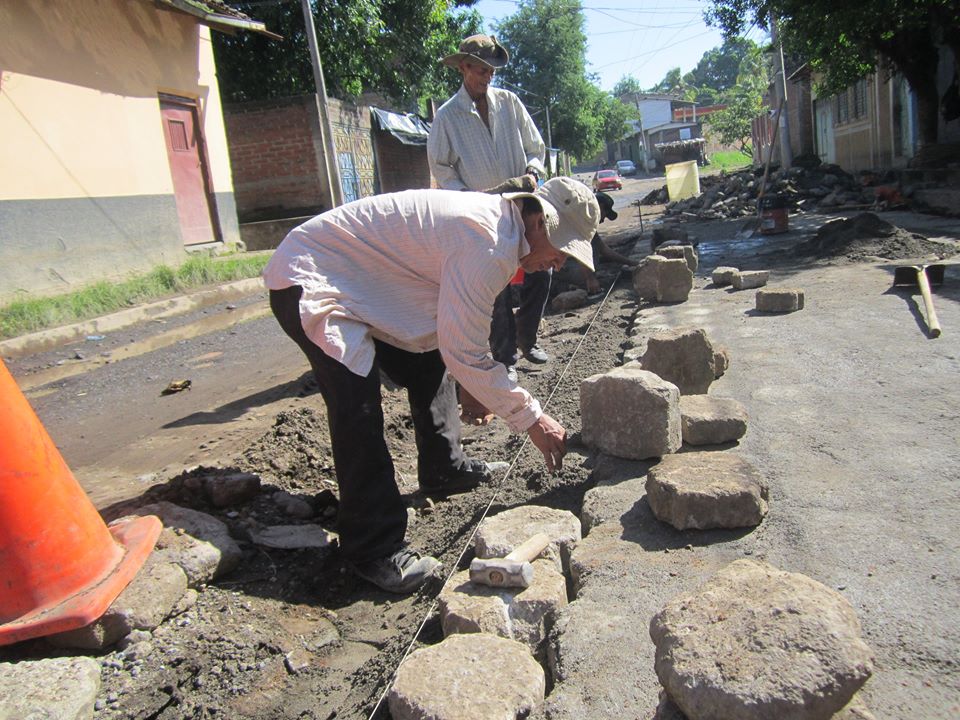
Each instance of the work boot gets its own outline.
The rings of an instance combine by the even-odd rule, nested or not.
[[[482,484],[491,482],[493,478],[493,473],[504,470],[508,464],[500,462],[490,463],[475,459],[466,459],[459,468],[447,474],[435,474],[427,480],[421,478],[419,484],[423,494],[432,498],[440,498],[455,494],[465,493],[477,488]]]
[[[439,561],[431,556],[423,556],[405,546],[385,557],[353,565],[354,572],[360,577],[388,592],[400,594],[406,594],[415,590],[427,580],[440,566]]]
[[[541,364],[548,362],[549,357],[536,343],[533,347],[526,349],[520,348],[522,354],[525,359],[532,363]]]

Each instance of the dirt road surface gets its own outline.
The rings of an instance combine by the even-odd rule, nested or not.
[[[410,540],[451,567],[491,498],[493,512],[529,502],[578,512],[598,456],[578,443],[580,380],[624,363],[624,354],[657,327],[697,326],[729,351],[731,367],[709,392],[741,401],[751,414],[748,430],[737,449],[763,472],[771,485],[771,513],[755,531],[733,535],[675,532],[677,547],[691,546],[689,572],[665,579],[657,594],[690,589],[704,567],[744,553],[807,575],[841,592],[854,605],[876,658],[876,671],[862,695],[878,718],[954,718],[960,716],[960,612],[956,605],[960,576],[960,492],[960,270],[951,264],[934,298],[944,335],[930,339],[919,296],[891,287],[894,267],[907,259],[870,256],[839,247],[800,257],[794,251],[831,217],[791,216],[789,234],[736,239],[742,221],[684,224],[699,246],[701,263],[689,301],[675,305],[637,303],[626,272],[604,265],[598,275],[610,294],[570,313],[548,313],[541,339],[552,361],[542,367],[520,363],[520,379],[574,435],[563,470],[550,476],[537,452],[497,421],[487,428],[466,428],[465,445],[473,456],[516,463],[498,485],[428,506],[416,494],[414,438],[402,393],[384,390],[388,439],[397,462],[398,482],[411,506]],[[7,363],[82,485],[108,517],[121,501],[140,503],[162,498],[186,502],[183,476],[236,468],[260,474],[265,488],[255,501],[227,510],[197,507],[223,519],[242,542],[254,528],[276,523],[323,522],[335,530],[335,513],[323,512],[335,485],[323,406],[298,351],[266,313],[263,294],[232,309],[221,307]],[[268,550],[244,541],[245,561],[230,577],[203,590],[195,607],[153,632],[153,653],[136,673],[104,656],[103,693],[115,698],[96,712],[96,718],[247,718],[258,720],[368,718],[426,616],[417,644],[437,643],[442,637],[436,617],[427,617],[435,588],[405,599],[381,593],[348,573],[336,552]],[[717,265],[771,270],[770,285],[803,288],[807,306],[789,315],[757,315],[752,292],[712,287],[708,274]],[[630,180],[615,197],[621,218],[600,228],[615,249],[645,253],[658,208],[643,208],[644,233],[634,204],[661,181]],[[942,255],[956,253],[960,221],[905,213],[883,213],[881,219],[934,240]],[[299,521],[283,516],[269,497],[278,488],[314,501],[318,517]],[[651,667],[636,679],[651,704],[596,713],[590,717],[652,717],[658,683]],[[253,319],[214,333],[201,333],[210,317],[260,305]],[[177,325],[194,327],[194,336],[150,352],[150,338]],[[4,652],[0,659],[51,653],[42,643],[26,643]],[[191,379],[191,390],[163,396],[162,389],[175,379]],[[296,647],[306,651],[306,664],[293,670],[285,658]],[[65,368],[86,363],[92,369],[48,382]],[[580,273],[563,272],[556,284],[576,283]],[[112,363],[105,353],[130,356]],[[595,683],[620,681],[597,675]]]

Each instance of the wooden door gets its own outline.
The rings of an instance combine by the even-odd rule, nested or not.
[[[160,102],[163,126],[174,189],[175,199],[183,241],[187,246],[213,242],[220,239],[214,213],[205,153],[196,104],[188,101],[177,101],[161,98]]]

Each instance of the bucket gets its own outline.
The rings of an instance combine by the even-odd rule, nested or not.
[[[699,177],[697,165],[695,160],[676,163],[665,165],[666,180],[669,200],[676,201],[696,196],[700,193]]]
[[[760,200],[760,233],[766,235],[783,233],[789,231],[788,222],[788,217],[785,199],[777,195],[765,196]]]

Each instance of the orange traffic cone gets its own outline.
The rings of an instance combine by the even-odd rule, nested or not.
[[[0,646],[85,626],[100,617],[137,573],[157,542],[163,524],[156,516],[150,516],[121,520],[107,527],[77,481],[2,361],[0,365],[0,553]]]

